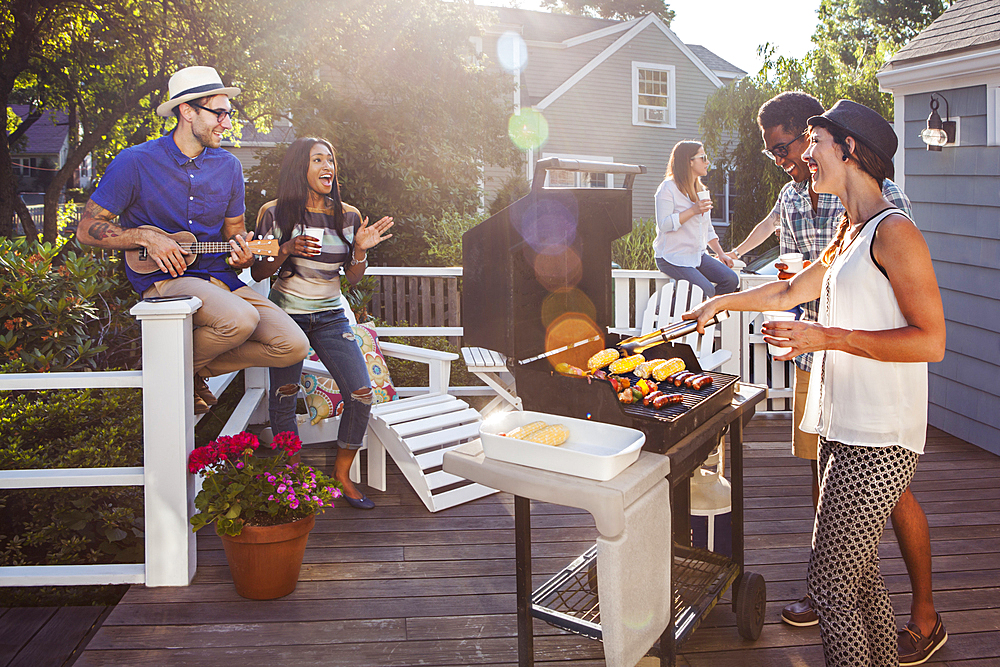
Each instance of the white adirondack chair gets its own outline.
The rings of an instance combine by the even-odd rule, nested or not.
[[[506,365],[506,356],[499,352],[479,347],[463,347],[461,350],[469,371],[481,379],[497,394],[480,412],[484,415],[488,415],[494,410],[499,408],[506,402],[515,409],[523,410],[521,399],[516,396],[514,379]]]
[[[681,315],[704,300],[703,290],[685,280],[667,282],[648,302],[642,319],[641,335],[666,327],[681,320]],[[723,349],[713,352],[713,345],[715,337],[715,324],[705,328],[705,335],[700,335],[695,332],[681,338],[678,342],[685,343],[692,348],[703,370],[708,371],[717,369],[732,357],[732,351]]]
[[[463,401],[448,394],[451,362],[459,358],[457,354],[379,341],[383,355],[429,364],[429,388],[425,393],[373,406],[366,438],[368,454],[368,485],[382,491],[386,490],[385,457],[387,451],[428,510],[434,512],[497,492],[493,489],[444,472],[441,468],[443,453],[478,437],[482,415]],[[337,440],[339,417],[330,417],[313,426],[308,420],[298,426],[303,443],[330,442]],[[321,362],[306,359],[303,371],[324,377],[330,376]],[[350,478],[356,482],[360,481],[360,457],[356,457]],[[354,317],[349,308],[344,311],[353,325]]]

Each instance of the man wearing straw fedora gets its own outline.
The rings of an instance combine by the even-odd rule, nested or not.
[[[157,108],[157,115],[177,117],[177,125],[171,134],[123,150],[112,162],[85,207],[76,235],[81,242],[108,249],[125,250],[144,248],[159,270],[143,274],[126,267],[130,283],[143,298],[197,296],[204,304],[194,315],[195,414],[207,412],[216,401],[205,382],[205,378],[249,367],[286,367],[303,359],[308,351],[308,339],[286,313],[243,283],[236,272],[250,266],[255,259],[246,242],[253,236],[244,230],[244,181],[240,160],[220,147],[223,134],[232,128],[233,109],[230,100],[241,90],[225,86],[215,68],[194,66],[178,70],[169,80],[169,99]],[[186,260],[189,251],[151,226],[168,233],[189,231],[201,242],[228,243],[229,253],[201,254],[190,266]]]

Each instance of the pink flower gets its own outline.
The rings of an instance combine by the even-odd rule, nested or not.
[[[237,461],[236,468],[239,469],[243,469],[244,465],[245,464],[241,461],[239,461],[238,463]]]
[[[287,488],[285,484],[280,484],[276,489],[278,493],[283,493],[286,489]]]
[[[302,445],[301,441],[297,435],[290,431],[286,431],[275,435],[271,445],[272,449],[276,449],[280,447],[287,455],[291,456],[300,450]]]

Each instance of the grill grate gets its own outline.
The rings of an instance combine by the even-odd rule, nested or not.
[[[658,421],[675,422],[682,416],[699,405],[707,402],[715,395],[721,392],[726,392],[735,381],[734,376],[715,372],[708,371],[699,373],[713,377],[713,383],[700,391],[685,387],[678,388],[671,385],[664,386],[665,393],[681,393],[683,397],[683,403],[671,405],[663,409],[656,409],[637,404],[623,405],[626,414],[646,419],[653,419]],[[626,375],[633,385],[638,381],[638,377],[631,373]]]

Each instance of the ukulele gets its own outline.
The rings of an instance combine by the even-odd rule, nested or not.
[[[165,235],[174,240],[183,249],[192,254],[183,256],[189,267],[197,258],[199,254],[214,253],[229,253],[231,249],[228,241],[206,242],[199,242],[193,233],[186,231],[168,233],[158,228],[151,226],[143,226],[138,229],[146,229],[155,231]],[[125,258],[127,266],[138,274],[147,274],[160,271],[154,260],[150,258],[146,247],[125,251]],[[280,243],[275,239],[255,239],[247,243],[251,252],[256,256],[276,257],[279,253]]]

